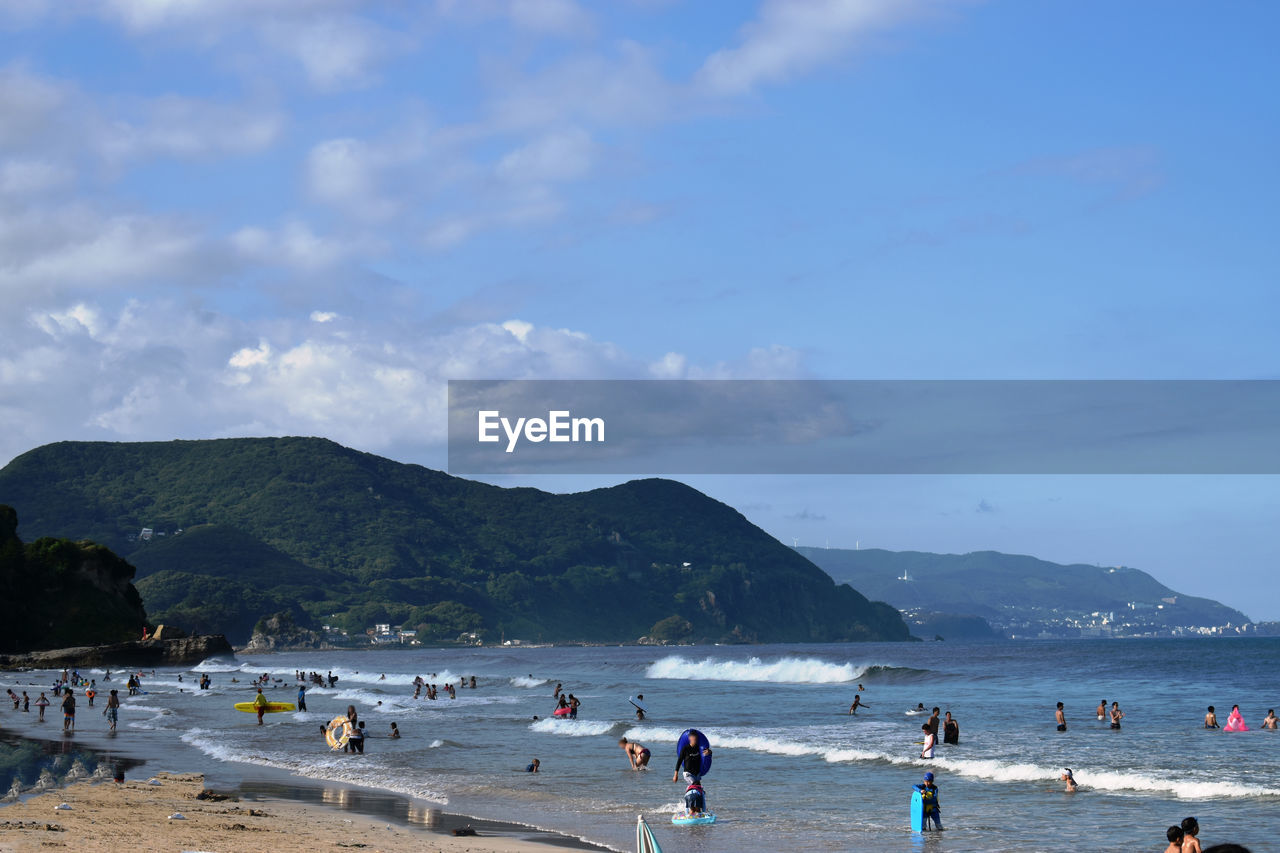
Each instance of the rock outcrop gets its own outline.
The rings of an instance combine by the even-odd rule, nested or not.
[[[0,655],[0,669],[51,669],[93,666],[128,666],[149,667],[196,663],[214,656],[232,656],[233,649],[224,635],[206,635],[171,639],[132,641],[94,646],[85,646],[7,655]]]

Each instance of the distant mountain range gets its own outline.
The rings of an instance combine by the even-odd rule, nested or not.
[[[904,611],[916,634],[929,635],[927,626],[941,615],[980,616],[1005,635],[1106,636],[1153,633],[1174,634],[1228,625],[1241,626],[1249,621],[1245,614],[1212,600],[1179,594],[1138,569],[1077,564],[1063,565],[1025,556],[986,551],[960,555],[874,549],[857,550],[798,547],[797,552],[813,561],[838,582],[852,584],[866,595],[887,602]]]
[[[474,633],[484,640],[633,641],[643,635],[663,641],[698,640],[768,642],[908,639],[908,630],[895,608],[869,601],[747,521],[740,513],[678,482],[653,478],[578,494],[558,495],[527,488],[504,489],[397,462],[311,437],[136,443],[64,442],[33,449],[0,469],[0,502],[16,506],[25,538],[56,536],[102,542],[133,563],[149,619],[244,641],[259,619],[288,612],[299,625],[361,633],[379,623],[417,632],[416,640],[451,640]]]

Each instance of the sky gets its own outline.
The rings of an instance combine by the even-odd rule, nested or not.
[[[697,0],[0,0],[0,463],[46,442],[313,434],[395,459],[444,469],[447,379],[1273,379],[1278,377],[1280,125],[1274,94],[1280,9],[1275,3],[1053,0]],[[681,476],[787,542],[959,552],[994,549],[1060,561],[1136,566],[1183,593],[1212,596],[1258,619],[1280,619],[1279,478],[1272,476]],[[626,477],[508,476],[491,481],[573,491]]]

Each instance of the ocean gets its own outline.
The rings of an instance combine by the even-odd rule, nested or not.
[[[124,688],[125,671],[89,670],[100,686],[96,710],[80,705],[76,745],[147,758],[146,768],[206,772],[211,783],[231,787],[269,768],[316,780],[392,792],[453,812],[550,829],[619,850],[632,850],[636,815],[644,815],[667,853],[788,849],[798,851],[1161,851],[1167,826],[1197,816],[1204,846],[1229,840],[1259,850],[1280,849],[1280,734],[1259,728],[1269,708],[1280,706],[1280,684],[1266,663],[1280,654],[1280,639],[1217,639],[659,647],[523,647],[299,652],[209,660],[187,670],[161,669],[143,679],[144,695],[124,699],[118,734],[109,738],[100,710],[108,687]],[[709,808],[720,818],[714,826],[682,828],[670,824],[685,786],[671,782],[677,738],[691,726],[710,737],[715,762],[705,781]],[[268,699],[293,702],[296,670],[337,674],[336,687],[308,689],[308,712],[269,714],[263,727],[231,705],[252,699],[251,679],[269,673]],[[926,770],[936,773],[945,832],[915,836],[908,829],[909,794]],[[372,734],[363,756],[329,751],[319,728],[353,703]],[[920,703],[951,712],[960,724],[960,744],[941,746],[931,762],[918,758],[924,716],[910,712]],[[57,737],[61,715],[51,706],[46,724],[5,705],[0,726],[23,735]],[[474,675],[479,685],[433,701],[412,698],[415,675],[441,685]],[[1202,729],[1203,714],[1212,703],[1222,723],[1238,703],[1252,731],[1227,733]],[[551,719],[557,681],[582,702],[577,720]],[[652,749],[650,770],[633,772],[617,740],[625,736]],[[48,687],[53,672],[0,674],[0,682],[19,691]],[[1095,707],[1117,701],[1126,716],[1119,731],[1095,719]],[[1072,768],[1081,790],[1069,795],[1059,779],[1063,767]],[[650,715],[638,722],[628,698],[642,693]],[[1056,732],[1054,709],[1063,701],[1069,728]],[[846,713],[860,684],[863,709]],[[211,690],[196,690],[202,672],[213,677]],[[393,720],[404,737],[385,738]],[[541,773],[523,772],[536,756]]]

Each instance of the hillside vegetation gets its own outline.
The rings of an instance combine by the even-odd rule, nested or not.
[[[135,568],[102,545],[45,536],[25,544],[17,536],[18,516],[12,506],[0,505],[0,653],[59,648],[139,639],[146,620],[139,594],[130,582]]]
[[[300,624],[360,631],[376,623],[413,628],[425,639],[451,639],[473,631],[488,639],[619,641],[650,635],[663,640],[785,641],[906,640],[908,631],[896,610],[831,581],[821,570],[753,525],[735,510],[675,481],[652,479],[571,495],[495,487],[352,450],[319,438],[278,438],[140,443],[62,442],[31,450],[0,470],[0,499],[21,508],[25,533],[92,538],[121,550],[139,569],[139,587],[152,617],[245,640],[258,617],[288,611]],[[138,537],[144,527],[154,532],[149,542]]]

